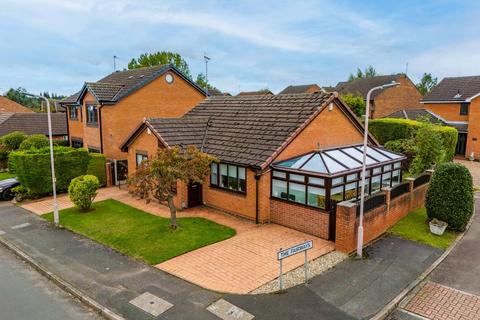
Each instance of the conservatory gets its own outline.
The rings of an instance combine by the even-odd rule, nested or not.
[[[274,162],[271,166],[271,197],[324,210],[332,210],[335,203],[346,200],[355,200],[360,198],[361,186],[361,177],[363,154],[363,145],[352,145],[313,151],[290,159]],[[376,146],[367,146],[365,190],[367,196],[380,192],[383,187],[392,187],[401,183],[402,179],[401,163],[405,156],[384,149]]]

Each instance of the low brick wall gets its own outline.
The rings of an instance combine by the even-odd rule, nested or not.
[[[367,212],[365,211],[363,224],[364,230],[364,244],[368,243],[380,236],[398,221],[410,212],[424,206],[426,191],[428,187],[428,183],[413,189],[413,180],[409,180],[410,184],[409,192],[402,195],[394,199],[390,199],[390,188],[385,189],[386,197],[386,204],[382,205]],[[336,215],[337,219],[336,224],[336,249],[343,252],[350,253],[356,249],[359,220],[357,216],[357,211],[358,203],[342,202],[337,205],[337,210]]]
[[[304,232],[325,239],[329,239],[329,214],[325,211],[279,200],[271,199],[270,204],[271,222]]]

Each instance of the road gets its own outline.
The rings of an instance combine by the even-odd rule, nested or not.
[[[19,259],[6,249],[0,245],[0,319],[5,320],[11,319],[20,320],[64,320],[68,319],[77,320],[93,319],[97,320],[102,319],[91,311],[85,308],[70,296],[64,292],[28,265]]]

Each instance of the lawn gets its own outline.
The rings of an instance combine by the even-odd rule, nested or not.
[[[6,179],[15,177],[15,174],[13,174],[7,171],[3,172],[0,172],[0,181]]]
[[[411,240],[424,243],[434,247],[445,249],[449,247],[459,234],[448,230],[441,236],[434,235],[429,231],[428,219],[425,208],[421,208],[411,212],[392,227],[389,231],[391,234]]]
[[[60,224],[71,230],[117,250],[125,254],[142,260],[153,265],[167,260],[182,254],[213,243],[227,239],[235,235],[235,230],[203,218],[191,217],[177,219],[179,227],[176,231],[169,228],[169,219],[156,216],[114,200],[108,199],[93,204],[94,211],[82,212],[75,208],[71,208],[60,211]],[[49,213],[42,216],[48,220],[53,222],[53,214]]]

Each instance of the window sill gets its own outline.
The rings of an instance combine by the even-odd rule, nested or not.
[[[210,188],[217,190],[222,191],[229,193],[236,194],[240,196],[245,196],[246,198],[246,191],[238,191],[221,187],[214,185],[210,184]]]
[[[78,118],[69,118],[70,121],[78,121]]]
[[[88,123],[86,124],[87,126],[88,127],[98,128],[98,123]]]

